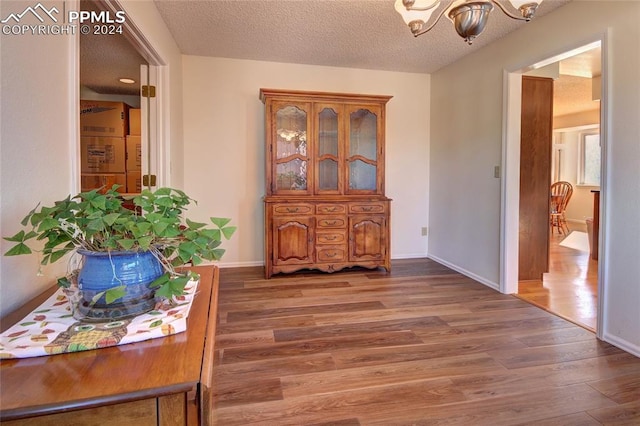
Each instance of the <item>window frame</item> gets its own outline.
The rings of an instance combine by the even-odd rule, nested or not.
[[[598,142],[600,158],[598,162],[601,166],[601,152],[600,131],[599,127],[579,132],[578,153],[577,158],[578,162],[577,167],[577,177],[576,182],[577,186],[588,187],[600,187],[601,183],[601,173],[599,173],[599,182],[591,182],[585,181],[585,173],[587,168],[586,161],[586,156],[587,152],[586,145],[588,136],[598,136]]]

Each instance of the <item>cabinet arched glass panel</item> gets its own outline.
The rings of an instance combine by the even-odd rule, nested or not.
[[[349,190],[356,190],[375,191],[377,186],[376,178],[377,174],[377,151],[378,147],[377,134],[377,115],[366,109],[358,109],[350,114],[349,131]]]
[[[276,113],[276,190],[307,190],[307,164],[308,160],[307,145],[307,113],[303,110],[295,106],[287,106],[279,109]]]
[[[339,147],[338,134],[339,130],[338,125],[338,113],[331,108],[324,108],[318,115],[318,189],[322,191],[338,191],[338,168],[339,158],[338,145]]]

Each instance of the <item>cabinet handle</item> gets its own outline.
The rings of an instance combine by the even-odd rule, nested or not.
[[[362,206],[362,210],[366,212],[369,212],[373,210],[373,207],[371,206]]]
[[[333,226],[337,224],[337,221],[333,220],[335,221],[325,221],[325,225],[326,224],[330,226]]]
[[[298,212],[298,207],[287,207],[287,212],[292,213]]]
[[[331,241],[336,240],[337,237],[335,236],[326,236],[325,239]]]
[[[337,253],[335,252],[331,252],[333,253],[328,253],[327,252],[326,257],[331,258],[336,257],[337,255]]]

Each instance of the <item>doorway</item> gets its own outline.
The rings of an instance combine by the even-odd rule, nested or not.
[[[81,33],[79,37],[80,117],[80,156],[81,160],[80,183],[80,191],[98,190],[102,192],[115,188],[117,192],[126,195],[138,194],[142,191],[141,166],[141,103],[140,88],[142,83],[140,68],[148,64],[127,39],[124,26],[118,23],[112,25],[109,31],[90,31]],[[98,16],[102,13],[110,13],[103,4],[95,0],[80,0],[80,10]]]
[[[162,95],[167,92],[168,83],[166,62],[127,14],[125,22],[118,26],[119,30],[108,34],[77,34],[79,73],[78,77],[79,99],[112,102],[126,104],[125,109],[136,109],[135,119],[139,127],[135,135],[125,130],[123,140],[136,135],[140,140],[134,150],[139,158],[136,172],[139,176],[134,186],[137,193],[142,188],[150,188],[156,186],[166,186],[169,179],[168,131],[170,126],[163,124],[164,113],[168,108],[167,97]],[[80,10],[98,13],[122,13],[123,9],[118,0],[79,0]],[[81,171],[74,179],[77,187],[81,187]],[[121,82],[122,77],[135,81],[130,84]],[[128,160],[124,172],[128,174],[130,165]],[[144,88],[148,88],[151,95],[145,96]],[[79,141],[77,155],[81,158]],[[129,145],[129,141],[125,141],[125,148]]]
[[[503,165],[505,171],[502,192],[503,213],[502,222],[504,241],[502,248],[501,292],[518,294],[518,223],[520,156],[520,117],[511,111],[521,111],[521,75],[533,69],[539,70],[548,66],[564,67],[564,71],[558,73],[559,79],[564,73],[584,82],[586,77],[574,76],[566,72],[566,68],[588,57],[598,59],[597,65],[590,64],[592,74],[588,76],[590,81],[594,75],[599,83],[606,81],[606,72],[598,79],[599,64],[604,63],[605,51],[600,49],[603,40],[598,39],[592,43],[555,56],[519,70],[505,73],[505,112],[506,120]],[[602,298],[603,272],[598,266],[605,263],[590,259],[590,253],[559,245],[568,236],[556,234],[550,237],[550,268],[537,285],[537,294],[530,290],[531,301],[548,310],[599,333],[601,320],[604,315],[601,309],[604,305]],[[588,213],[568,212],[570,230],[587,234],[586,219],[593,216],[593,195],[589,186],[578,181],[576,160],[568,158],[566,151],[557,157],[558,146],[554,145],[552,180],[562,177],[561,162],[565,164],[564,176],[573,173],[576,189],[584,193],[574,199],[574,210],[588,203]],[[601,124],[600,149],[603,153],[606,142],[606,124],[600,117],[606,117],[606,95],[598,108],[598,100],[588,115],[597,119],[588,124]],[[554,135],[559,137],[559,130],[583,126],[576,121],[582,113],[570,112],[554,118]],[[596,230],[599,242],[596,247],[603,245],[603,232]],[[555,296],[562,297],[564,301],[551,302]],[[565,169],[570,163],[574,169],[571,173]],[[589,103],[593,91],[589,81]],[[575,284],[581,282],[582,287],[577,289]],[[553,138],[558,145],[564,142]],[[600,167],[603,171],[607,164],[603,163]],[[579,309],[587,315],[578,314]],[[600,201],[597,208],[604,204]],[[556,108],[554,104],[557,113],[562,108]],[[602,182],[603,190],[607,186]],[[563,309],[562,303],[568,303]]]
[[[548,268],[539,280],[519,281],[518,297],[595,332],[597,319],[597,255],[591,247],[593,243],[593,192],[600,190],[600,172],[601,168],[599,135],[600,121],[601,50],[599,46],[549,65],[553,77],[553,133],[550,160],[550,183],[567,182],[572,191],[565,210],[562,214],[567,226],[560,227],[552,226],[548,236]]]

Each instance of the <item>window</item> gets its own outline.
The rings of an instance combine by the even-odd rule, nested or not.
[[[580,134],[578,162],[578,185],[591,186],[600,186],[601,152],[599,132],[594,131],[586,132]]]

